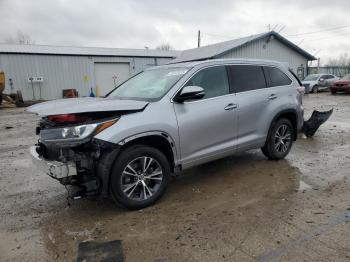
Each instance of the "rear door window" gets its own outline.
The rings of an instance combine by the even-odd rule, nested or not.
[[[279,69],[275,67],[270,67],[266,66],[265,65],[264,70],[266,76],[267,82],[268,87],[272,87],[289,85],[292,83],[291,79],[283,72]]]
[[[229,65],[230,75],[230,81],[233,92],[237,93],[242,92],[260,89],[266,88],[266,83],[263,70],[261,66],[249,65]]]

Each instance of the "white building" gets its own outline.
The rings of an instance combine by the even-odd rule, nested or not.
[[[242,58],[263,59],[274,60],[287,63],[292,70],[301,78],[304,78],[307,72],[308,61],[316,60],[315,57],[291,42],[279,34],[273,31],[264,33],[218,43],[188,50],[184,50],[176,59],[171,61],[171,63],[200,60],[223,58]]]

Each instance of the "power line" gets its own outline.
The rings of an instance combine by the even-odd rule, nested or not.
[[[303,35],[314,34],[328,31],[332,31],[341,29],[345,28],[350,27],[350,25],[343,25],[345,26],[340,26],[326,29],[310,32],[299,33],[299,34],[286,35],[287,37],[291,37]]]
[[[285,37],[297,36],[301,35],[310,34],[314,34],[322,32],[329,31],[337,30],[345,28],[350,27],[350,25],[347,25],[343,26],[335,27],[317,31],[305,33],[303,33],[292,35],[286,35]],[[335,36],[318,38],[314,39],[303,39],[297,44],[295,45],[299,45],[306,42],[318,41],[319,40],[335,38],[345,36],[350,34],[350,33],[343,33],[343,34]],[[237,37],[214,34],[202,32],[201,31],[202,35],[206,35],[228,39],[233,39],[237,38]],[[284,29],[283,26],[282,29]]]
[[[325,39],[329,39],[333,38],[342,37],[348,35],[350,35],[350,33],[344,33],[344,34],[336,36],[326,37],[325,37],[314,39],[305,40],[305,42],[316,41]]]

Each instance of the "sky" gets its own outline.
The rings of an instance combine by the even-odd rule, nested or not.
[[[0,42],[3,42],[11,36],[15,37],[18,31],[28,34],[37,44],[48,45],[82,46],[126,48],[153,48],[164,43],[169,43],[174,49],[179,50],[197,47],[197,33],[200,29],[202,33],[201,44],[205,45],[264,32],[270,29],[274,29],[305,50],[321,59],[321,63],[325,63],[331,58],[337,58],[343,53],[350,52],[350,23],[349,18],[350,0],[310,0],[306,1],[300,0],[287,1],[273,0],[203,0],[199,1],[189,0],[130,0],[124,1],[114,0],[0,0]]]

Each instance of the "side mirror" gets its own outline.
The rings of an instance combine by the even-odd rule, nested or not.
[[[326,80],[324,78],[320,78],[319,81],[320,82],[324,82]]]
[[[174,98],[173,100],[178,103],[183,103],[184,101],[193,100],[197,100],[203,98],[205,94],[203,88],[198,86],[185,86]]]

